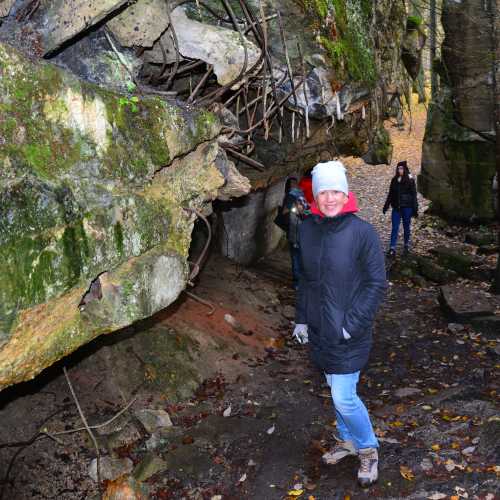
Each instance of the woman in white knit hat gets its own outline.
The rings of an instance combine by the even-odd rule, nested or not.
[[[350,194],[343,164],[337,160],[317,164],[312,173],[312,180],[315,203],[312,207],[312,215],[303,222],[299,230],[299,238],[302,260],[302,271],[298,289],[294,336],[301,343],[309,342],[313,360],[324,373],[331,388],[337,419],[338,442],[334,448],[323,456],[325,462],[333,464],[350,455],[359,456],[358,482],[363,486],[369,486],[378,479],[378,443],[366,408],[356,392],[360,371],[367,363],[372,343],[372,328],[375,315],[384,295],[386,284],[384,256],[377,233],[372,226],[355,215],[357,209],[354,197]]]

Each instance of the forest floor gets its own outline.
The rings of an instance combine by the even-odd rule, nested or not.
[[[333,467],[322,464],[321,454],[334,444],[335,417],[329,391],[322,376],[309,360],[308,349],[291,341],[294,295],[291,285],[288,254],[280,249],[253,267],[244,269],[220,257],[212,256],[202,274],[195,293],[217,305],[216,313],[207,317],[207,307],[189,298],[160,320],[176,330],[189,323],[190,328],[231,339],[234,348],[223,350],[215,361],[221,372],[203,382],[193,396],[176,403],[138,391],[138,400],[107,429],[98,430],[100,438],[107,437],[107,446],[102,446],[101,475],[107,475],[111,456],[125,474],[115,481],[104,481],[105,498],[139,498],[141,487],[145,498],[218,500],[243,499],[272,500],[292,499],[323,500],[367,498],[400,499],[496,499],[500,490],[498,397],[499,393],[498,335],[488,335],[469,326],[451,323],[440,310],[437,286],[427,281],[417,285],[409,279],[391,279],[387,297],[377,317],[374,350],[359,383],[359,391],[368,408],[380,443],[380,480],[366,491],[356,485],[357,460],[353,457]],[[1,441],[26,441],[42,427],[54,431],[82,426],[63,377],[58,374],[36,390],[27,388],[23,397],[12,398],[0,406],[0,418],[4,424],[0,430],[0,481],[12,462],[8,483],[0,484],[4,499],[98,498],[96,483],[88,477],[88,467],[96,452],[84,432],[37,441],[24,447],[14,463],[11,456],[21,447],[2,447]],[[394,166],[366,166],[360,159],[346,158],[352,189],[357,195],[361,209],[359,215],[375,225],[386,248],[391,219],[381,211]],[[82,405],[91,416],[91,422],[102,422],[118,411],[117,399],[89,382],[89,369],[74,363],[69,371]],[[419,108],[414,111],[412,132],[390,128],[395,148],[393,164],[405,158],[414,174],[418,173],[426,110]],[[423,215],[414,223],[413,252],[424,254],[438,243],[453,245],[462,241],[461,228],[446,228],[430,215]],[[160,411],[154,424],[138,418],[140,411],[150,408]],[[118,497],[116,491],[135,490],[135,496]],[[60,413],[47,424],[41,422],[55,411]],[[160,421],[167,411],[174,426]],[[94,378],[112,376],[104,371]],[[427,204],[421,199],[422,213]]]

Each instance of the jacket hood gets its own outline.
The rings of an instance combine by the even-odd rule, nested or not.
[[[403,167],[404,171],[403,177],[410,178],[411,178],[411,174],[410,173],[409,168],[406,161],[401,161],[396,165],[394,178],[398,179],[398,171],[399,167]]]
[[[311,177],[303,176],[298,185],[302,190],[307,201],[311,206],[314,201],[314,199],[312,189],[312,179]]]
[[[354,193],[349,191],[347,203],[344,206],[342,210],[338,215],[343,215],[349,213],[355,213],[359,211],[356,197]],[[311,213],[314,215],[319,215],[320,217],[324,217],[324,214],[319,210],[315,199],[311,205]]]

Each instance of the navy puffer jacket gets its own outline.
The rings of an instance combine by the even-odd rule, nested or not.
[[[372,343],[372,328],[375,315],[384,295],[387,286],[384,257],[378,236],[373,226],[351,213],[344,213],[332,218],[314,215],[306,219],[301,225],[299,233],[303,271],[297,292],[296,323],[308,324],[310,346],[313,359],[320,369],[329,374],[343,374],[352,373],[362,369],[368,359]],[[343,327],[352,337],[347,340],[343,337]]]

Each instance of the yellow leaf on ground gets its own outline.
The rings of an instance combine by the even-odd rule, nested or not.
[[[395,421],[390,423],[390,426],[395,427],[402,427],[404,424],[400,421]]]
[[[431,449],[435,451],[439,451],[441,447],[440,446],[439,444],[433,444],[431,447]]]
[[[401,476],[407,480],[411,481],[415,479],[415,475],[413,473],[411,469],[405,466],[400,466],[400,472]]]
[[[282,337],[274,338],[276,337],[272,337],[265,339],[263,343],[264,343],[265,347],[270,348],[279,349],[283,349],[283,348],[285,344],[285,339]]]
[[[294,489],[287,492],[288,496],[294,497],[298,497],[302,495],[304,492],[304,490],[302,489]]]

